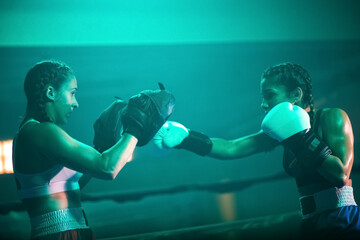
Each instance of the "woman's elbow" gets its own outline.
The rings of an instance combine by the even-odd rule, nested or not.
[[[113,180],[116,178],[118,171],[117,173],[116,169],[108,164],[107,165],[107,161],[104,159],[99,165],[96,170],[95,177],[99,178],[103,180]]]
[[[340,175],[334,177],[333,180],[333,184],[338,188],[340,188],[347,185],[349,180],[349,179],[348,175],[347,175],[343,173],[342,174],[338,174]]]
[[[347,185],[347,184],[349,180],[349,178],[346,174],[342,174],[342,176],[338,178],[337,185],[336,187],[343,187],[343,186]]]
[[[103,177],[104,180],[114,180],[116,177],[119,171],[117,171],[116,166],[109,166],[109,164],[103,164],[102,168],[101,169],[101,173]]]
[[[106,156],[102,155],[102,157],[98,162],[95,167],[94,171],[96,176],[95,177],[105,180],[114,180],[117,176],[120,171],[124,166],[127,162],[124,158],[119,159],[115,162],[114,159],[109,158]]]
[[[341,164],[341,167],[339,167],[338,173],[336,177],[336,187],[341,187],[345,186],[349,184],[351,171],[352,164]]]
[[[126,163],[126,161],[121,161],[123,164],[110,165],[106,164],[101,167],[103,167],[101,171],[101,175],[102,175],[104,180],[115,180],[118,174]]]
[[[108,172],[104,174],[104,180],[112,180],[110,181],[114,180],[115,180],[115,179],[117,175],[118,174],[113,171],[110,172]]]

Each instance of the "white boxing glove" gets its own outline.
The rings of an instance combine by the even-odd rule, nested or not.
[[[288,102],[284,102],[277,105],[270,110],[263,120],[261,127],[264,133],[277,140],[285,147],[289,148],[295,155],[298,160],[305,166],[315,169],[321,165],[332,152],[325,142],[314,133],[311,128],[309,115],[305,110]]]
[[[310,119],[308,113],[303,109],[296,105],[292,105],[292,104],[288,102],[284,102],[277,105],[270,110],[267,114],[262,122],[261,127],[264,133],[277,140],[281,142],[286,139],[295,134],[308,129],[311,128],[310,123]]]
[[[154,144],[160,149],[173,148],[177,146],[182,143],[183,140],[189,136],[189,131],[186,127],[181,124],[177,122],[171,121],[166,121],[165,123],[156,134],[153,139]]]
[[[171,148],[184,149],[190,151],[199,155],[204,156],[210,153],[213,144],[210,138],[206,135],[200,132],[194,131],[188,129],[180,123],[171,121],[167,121],[160,129],[154,137],[153,141],[156,146],[161,149],[167,149]]]

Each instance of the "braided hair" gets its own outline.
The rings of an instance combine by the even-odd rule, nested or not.
[[[303,94],[302,101],[304,105],[304,108],[310,107],[309,115],[311,124],[313,123],[315,110],[314,107],[314,101],[312,93],[312,85],[311,78],[308,72],[301,66],[295,63],[285,62],[286,63],[281,63],[270,67],[264,71],[262,75],[262,79],[264,78],[277,77],[277,82],[285,86],[289,91],[291,91],[298,87],[302,88]]]
[[[41,122],[51,121],[45,109],[45,104],[50,101],[46,95],[47,88],[50,84],[54,89],[58,90],[65,81],[74,76],[74,72],[69,66],[62,62],[54,60],[46,60],[36,63],[27,73],[24,83],[24,88],[25,94],[27,98],[27,104],[26,113],[32,112],[37,115],[37,120]]]

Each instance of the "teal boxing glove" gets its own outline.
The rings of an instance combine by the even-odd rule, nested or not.
[[[160,129],[154,137],[153,141],[158,148],[163,149],[174,148],[181,149],[185,149],[199,155],[204,156],[210,153],[212,146],[212,142],[209,137],[202,133],[187,129],[185,126],[177,122],[171,121],[167,121]]]

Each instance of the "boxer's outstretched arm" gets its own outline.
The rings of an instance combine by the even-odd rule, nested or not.
[[[275,141],[260,131],[260,132],[232,140],[227,140],[219,138],[211,138],[213,145],[211,150],[208,156],[219,159],[234,159],[246,157],[254,154],[269,151],[275,148],[279,144]]]
[[[210,138],[205,134],[188,129],[180,123],[169,121],[167,121],[155,136],[153,140],[155,144],[160,148],[175,148],[188,150],[202,156],[208,156],[219,159],[233,159],[245,157],[253,154],[271,150],[276,146],[280,144],[268,136],[261,131],[251,135],[232,140],[227,140],[219,138]]]

